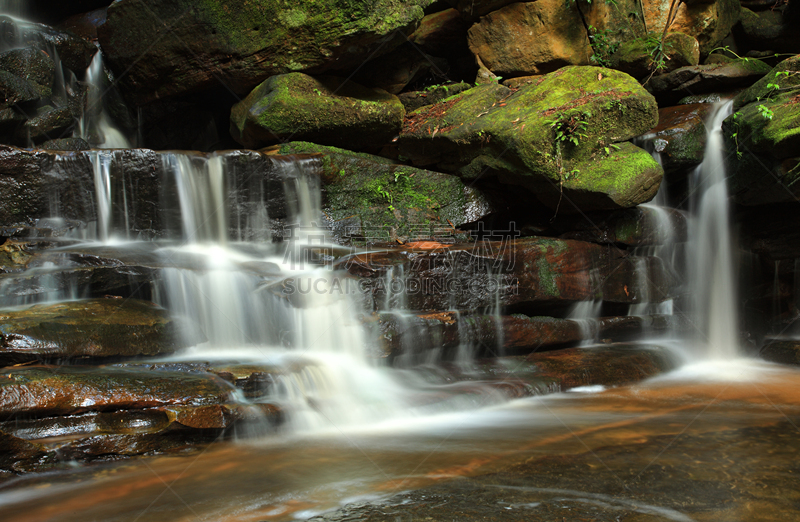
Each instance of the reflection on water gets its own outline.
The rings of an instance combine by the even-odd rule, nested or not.
[[[755,520],[793,520],[800,517],[800,468],[797,457],[800,450],[800,371],[748,360],[694,365],[635,386],[523,399],[473,412],[392,421],[365,429],[333,429],[322,435],[279,437],[256,443],[217,443],[204,451],[184,456],[105,464],[7,482],[0,492],[0,513],[5,521],[75,520],[246,521],[307,519],[346,505],[327,519],[404,520],[420,518],[478,520],[490,514],[498,520]]]

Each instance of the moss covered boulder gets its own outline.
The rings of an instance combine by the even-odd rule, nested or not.
[[[118,0],[108,7],[106,23],[98,28],[99,39],[110,67],[119,76],[122,88],[138,105],[177,95],[225,86],[239,95],[244,95],[269,76],[297,71],[320,72],[331,69],[341,70],[357,66],[367,59],[389,51],[406,40],[405,35],[412,32],[424,15],[423,10],[432,0],[399,1],[395,0],[321,0],[313,2],[286,2],[279,0],[250,1],[246,0]]]
[[[734,100],[734,109],[736,110],[748,104],[768,98],[777,94],[795,91],[800,91],[800,55],[796,55],[781,62],[765,75],[748,88],[737,95]]]
[[[610,64],[614,68],[632,75],[637,78],[645,78],[649,75],[654,73],[659,65],[654,62],[654,56],[656,56],[656,42],[641,38],[625,40],[619,46],[617,50],[610,58]],[[700,57],[699,44],[694,37],[680,33],[667,33],[663,41],[664,59],[660,73],[668,72],[685,66],[698,65]]]
[[[332,221],[333,232],[342,232],[340,239],[346,240],[355,236],[379,241],[392,239],[413,240],[442,234],[452,236],[454,226],[478,220],[488,215],[493,209],[491,204],[479,190],[468,186],[456,176],[395,164],[385,158],[302,142],[293,142],[281,146],[277,149],[281,154],[322,153],[320,175],[323,182],[323,210]]]
[[[37,305],[27,309],[0,311],[0,365],[37,360],[57,360],[87,358],[113,358],[139,356],[150,356],[170,354],[179,349],[205,340],[199,328],[171,318],[167,311],[149,302],[135,300],[98,299],[82,301],[72,301],[50,305]]]
[[[574,66],[562,68],[516,90],[497,84],[482,85],[411,113],[406,119],[399,142],[400,152],[418,165],[436,165],[437,170],[456,173],[467,180],[496,176],[503,182],[528,187],[546,204],[557,208],[562,199],[582,209],[611,209],[629,207],[650,200],[658,190],[662,175],[661,167],[646,152],[626,141],[649,130],[658,122],[656,101],[629,75],[610,69]]]
[[[380,90],[370,89],[338,77],[324,77],[316,78],[300,73],[272,76],[256,88],[244,100],[233,107],[231,114],[231,133],[236,140],[246,147],[253,148],[291,139],[306,140],[324,144],[358,149],[388,143],[399,132],[405,111],[397,97]]]

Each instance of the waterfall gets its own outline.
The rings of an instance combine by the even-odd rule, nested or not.
[[[694,306],[699,328],[702,333],[701,343],[705,346],[705,356],[714,359],[729,359],[739,355],[738,342],[737,296],[735,278],[734,250],[732,245],[726,180],[725,151],[721,127],[723,120],[731,114],[733,101],[717,103],[710,119],[707,145],[703,161],[694,174],[694,190],[692,202],[692,209],[695,216],[690,224],[689,235],[689,285],[694,293]]]
[[[107,84],[102,54],[99,48],[86,71],[86,81],[88,85],[85,108],[76,130],[76,135],[84,139],[94,148],[119,149],[132,147],[131,142],[113,122],[104,105],[104,97],[110,88]]]

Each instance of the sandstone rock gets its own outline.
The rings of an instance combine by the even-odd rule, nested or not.
[[[740,87],[748,87],[766,75],[771,69],[767,64],[755,59],[747,59],[725,64],[701,65],[683,67],[671,72],[653,77],[647,86],[648,90],[665,103],[676,100],[687,95],[694,95],[704,93],[725,91]]]
[[[504,77],[549,73],[567,65],[588,65],[592,50],[579,14],[575,7],[570,7],[560,0],[539,0],[535,2],[514,3],[485,16],[469,29],[469,45],[473,53],[477,55],[491,72]]]
[[[406,40],[404,35],[412,32],[424,15],[423,10],[431,0],[417,0],[400,4],[383,0],[287,4],[274,0],[255,3],[238,0],[232,3],[215,1],[200,4],[190,0],[120,0],[109,6],[106,23],[97,30],[100,42],[112,70],[120,76],[122,89],[138,105],[169,97],[215,88],[222,82],[238,95],[244,95],[272,75],[301,71],[317,73],[333,69],[343,70],[359,65],[371,55],[388,52]]]
[[[422,78],[428,77],[446,79],[450,67],[446,59],[435,57],[422,52],[419,48],[409,44],[405,44],[398,47],[389,53],[366,63],[358,70],[352,78],[353,81],[369,87],[382,89],[391,94],[399,94],[410,84]]]
[[[424,91],[416,91],[403,93],[398,96],[407,113],[411,112],[425,106],[432,105],[441,101],[449,97],[460,93],[471,88],[472,85],[462,82],[458,83],[438,85],[428,88]]]
[[[678,3],[674,23],[670,24],[669,31],[678,32],[692,36],[699,42],[700,56],[706,56],[712,50],[717,47],[728,34],[739,19],[740,3],[735,0],[713,0],[713,1]],[[661,32],[666,24],[672,2],[668,0],[652,0],[643,2],[644,16],[648,28],[652,31]]]
[[[659,153],[662,161],[662,165],[667,173],[686,173],[700,164],[704,157],[707,135],[705,123],[713,106],[709,103],[696,103],[663,108],[659,110],[659,124],[641,138],[644,143],[649,144],[647,148]]]
[[[183,320],[173,320],[165,310],[151,303],[130,299],[118,301],[111,299],[98,299],[82,301],[71,301],[50,305],[38,305],[22,310],[8,310],[0,313],[0,365],[8,365],[21,362],[88,358],[93,359],[164,355],[173,353],[179,349],[206,341],[198,326],[193,326]]]
[[[656,72],[657,65],[654,61],[654,55],[655,49],[651,48],[646,40],[638,38],[621,43],[618,49],[610,58],[610,67],[625,72],[639,79],[643,79]],[[690,36],[682,33],[670,32],[665,37],[662,44],[664,50],[663,61],[664,68],[657,73],[666,73],[685,66],[698,65],[700,56],[698,41]]]
[[[526,187],[552,208],[557,208],[563,196],[566,209],[570,201],[583,210],[629,207],[649,200],[655,195],[661,180],[661,168],[646,152],[624,141],[650,130],[657,122],[656,102],[634,79],[624,73],[593,67],[568,67],[542,77],[540,81],[521,87],[517,92],[496,84],[480,86],[408,115],[399,142],[400,153],[419,165],[436,165],[437,170],[456,173],[470,181],[484,176],[499,177],[502,182]]]
[[[446,56],[458,53],[466,48],[467,31],[471,25],[464,20],[456,9],[448,9],[425,16],[420,23],[419,27],[409,36],[409,41],[434,56]]]
[[[233,108],[231,114],[231,133],[237,141],[250,148],[274,143],[289,139],[306,140],[324,144],[358,149],[387,143],[399,132],[404,113],[402,105],[396,97],[385,92],[366,88],[353,82],[334,77],[321,77],[317,79],[301,73],[292,73],[272,77],[257,87],[248,97]]]

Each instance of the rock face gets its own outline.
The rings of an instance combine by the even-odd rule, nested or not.
[[[800,119],[800,57],[796,56],[778,64],[770,73],[735,98],[734,105],[736,112],[723,122],[723,130],[729,150],[737,151],[736,160],[732,162],[733,172],[730,190],[739,204],[752,205],[795,201],[799,191],[796,182],[800,177],[800,130],[797,123]]]
[[[654,73],[657,67],[654,58],[655,51],[651,43],[641,38],[625,41],[620,44],[618,49],[609,59],[612,68],[628,73],[637,78],[645,78]],[[671,32],[666,35],[662,44],[664,55],[663,69],[658,72],[665,73],[686,66],[698,65],[700,57],[699,45],[696,39],[686,34]]]
[[[736,0],[716,0],[708,2],[680,2],[677,6],[677,11],[674,22],[669,27],[670,31],[682,33],[695,37],[699,44],[700,55],[704,57],[713,49],[717,47],[728,34],[739,19],[740,3]],[[672,3],[668,0],[650,0],[642,3],[645,21],[651,30],[662,31],[667,21]]]
[[[632,78],[624,73],[595,67],[565,67],[515,91],[498,84],[483,85],[414,112],[407,117],[399,142],[400,152],[418,165],[436,165],[437,170],[456,173],[466,179],[476,179],[485,175],[500,177],[503,182],[527,187],[551,207],[557,207],[562,196],[583,210],[629,207],[650,200],[657,192],[663,172],[649,154],[625,141],[650,130],[657,122],[657,108],[654,99]]]
[[[90,358],[94,359],[145,356],[168,355],[179,349],[205,340],[198,328],[170,318],[167,311],[151,303],[134,300],[99,299],[84,301],[72,301],[51,305],[38,305],[24,310],[4,311],[0,320],[0,364],[8,365],[22,362]]]
[[[302,142],[295,142],[281,145],[278,150],[281,154],[322,153],[320,160],[320,175],[323,185],[323,213],[334,221],[330,226],[340,240],[392,241],[394,237],[409,240],[440,235],[452,236],[455,232],[452,227],[482,219],[493,211],[492,205],[479,190],[465,185],[458,177],[391,163],[385,158]]]
[[[508,5],[481,18],[480,22],[472,26],[469,31],[469,47],[478,56],[489,70],[498,75],[506,77],[548,73],[567,65],[588,65],[592,50],[578,11],[574,6],[570,7],[560,0],[539,0],[535,2],[521,2]]]
[[[711,111],[713,105],[709,103],[695,103],[659,109],[659,124],[642,138],[645,143],[649,143],[653,150],[661,155],[662,165],[667,173],[686,173],[701,163],[704,155],[707,137],[705,122]]]
[[[579,301],[600,299],[612,303],[658,302],[672,298],[679,292],[678,283],[657,258],[638,258],[621,251],[582,241],[525,238],[505,241],[476,240],[472,245],[440,245],[434,248],[412,244],[388,252],[359,254],[340,263],[351,275],[361,278],[361,288],[377,309],[400,306],[393,284],[406,288],[405,309],[422,311],[445,310],[479,310],[499,304],[503,306],[515,305],[550,312],[553,305],[569,305]]]
[[[218,87],[220,82],[242,96],[270,76],[297,71],[320,72],[331,69],[345,69],[359,65],[372,53],[386,53],[405,40],[404,33],[410,35],[424,15],[423,10],[431,1],[426,0],[398,3],[391,0],[372,0],[365,2],[342,0],[287,5],[276,0],[253,2],[238,0],[234,2],[211,1],[199,3],[188,0],[120,0],[109,6],[106,23],[98,29],[98,36],[111,68],[120,76],[123,90],[139,105],[155,100]]]
[[[673,103],[684,96],[729,90],[737,88],[750,86],[769,72],[771,67],[759,60],[748,59],[735,61],[729,63],[691,66],[683,67],[671,72],[653,77],[647,87],[659,100],[665,103]]]
[[[257,87],[248,97],[233,108],[231,114],[231,133],[236,140],[246,147],[254,148],[290,139],[306,140],[328,145],[343,146],[358,149],[387,143],[399,132],[405,111],[398,98],[383,91],[369,89],[341,78],[333,77],[316,78],[300,73],[292,73],[272,77]]]

